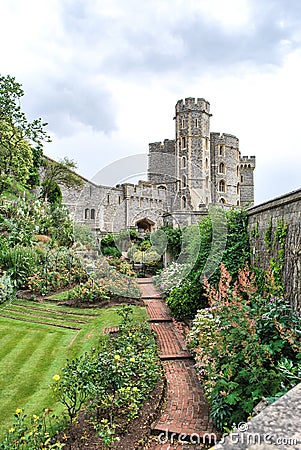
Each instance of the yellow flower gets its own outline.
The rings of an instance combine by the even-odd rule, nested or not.
[[[9,433],[13,433],[15,430],[13,427],[9,429]]]
[[[135,392],[139,389],[137,387],[133,387],[133,391],[135,391]]]
[[[26,439],[23,435],[21,438],[22,441],[25,441]]]
[[[115,361],[119,361],[120,360],[120,356],[119,355],[115,355],[114,358]]]
[[[55,375],[51,378],[55,381],[59,381],[60,380],[60,376],[57,374]]]
[[[22,411],[22,409],[18,408],[16,411],[16,413],[17,415],[21,413]]]
[[[128,391],[130,391],[130,387],[129,386],[125,389]]]
[[[131,359],[130,357],[130,362],[135,362],[135,358],[133,356]]]

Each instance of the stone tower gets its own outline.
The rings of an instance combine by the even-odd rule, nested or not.
[[[212,203],[227,206],[240,205],[240,159],[239,142],[238,138],[230,134],[211,133],[211,185]]]
[[[255,160],[255,156],[242,156],[240,159],[240,179],[239,183],[240,189],[240,203],[242,207],[248,207],[254,205],[254,178]]]
[[[176,209],[197,211],[211,203],[210,175],[210,104],[202,98],[186,98],[185,101],[179,100],[176,105],[175,125],[176,131],[175,149],[176,163],[177,195]]]

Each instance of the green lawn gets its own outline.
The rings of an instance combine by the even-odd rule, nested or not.
[[[55,405],[49,386],[52,382],[52,376],[57,373],[64,364],[67,358],[71,358],[84,352],[97,343],[100,334],[104,328],[118,325],[120,318],[116,312],[116,308],[94,309],[82,309],[57,306],[53,302],[36,303],[18,300],[8,307],[0,310],[0,434],[11,424],[13,415],[17,407],[25,409],[28,414],[38,413],[43,408],[53,409]],[[133,307],[136,320],[146,320],[146,313],[143,307]],[[63,328],[67,325],[74,328]]]

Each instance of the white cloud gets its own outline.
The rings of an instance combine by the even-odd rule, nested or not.
[[[242,154],[255,154],[257,158],[256,181],[256,197],[259,201],[298,188],[300,168],[298,133],[299,125],[298,121],[300,100],[301,51],[301,6],[299,1],[265,0],[176,0],[161,0],[144,1],[136,0],[43,0],[2,0],[0,10],[1,73],[14,75],[23,86],[26,94],[23,105],[30,118],[41,116],[49,122],[53,143],[46,146],[46,152],[53,157],[69,156],[78,161],[80,170],[86,176],[92,176],[102,167],[119,158],[147,151],[148,143],[174,137],[174,105],[178,99],[192,96],[205,98],[212,104],[212,131],[229,132],[239,136]]]

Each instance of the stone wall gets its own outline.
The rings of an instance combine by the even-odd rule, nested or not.
[[[279,262],[279,249],[280,251],[279,239],[276,235],[277,228],[281,227],[281,223],[285,223],[287,226],[285,245],[283,274],[282,274],[285,287],[285,292],[295,310],[301,310],[301,206],[301,189],[295,191],[257,206],[248,209],[248,217],[252,258],[252,263],[264,269],[268,268],[272,257]]]

